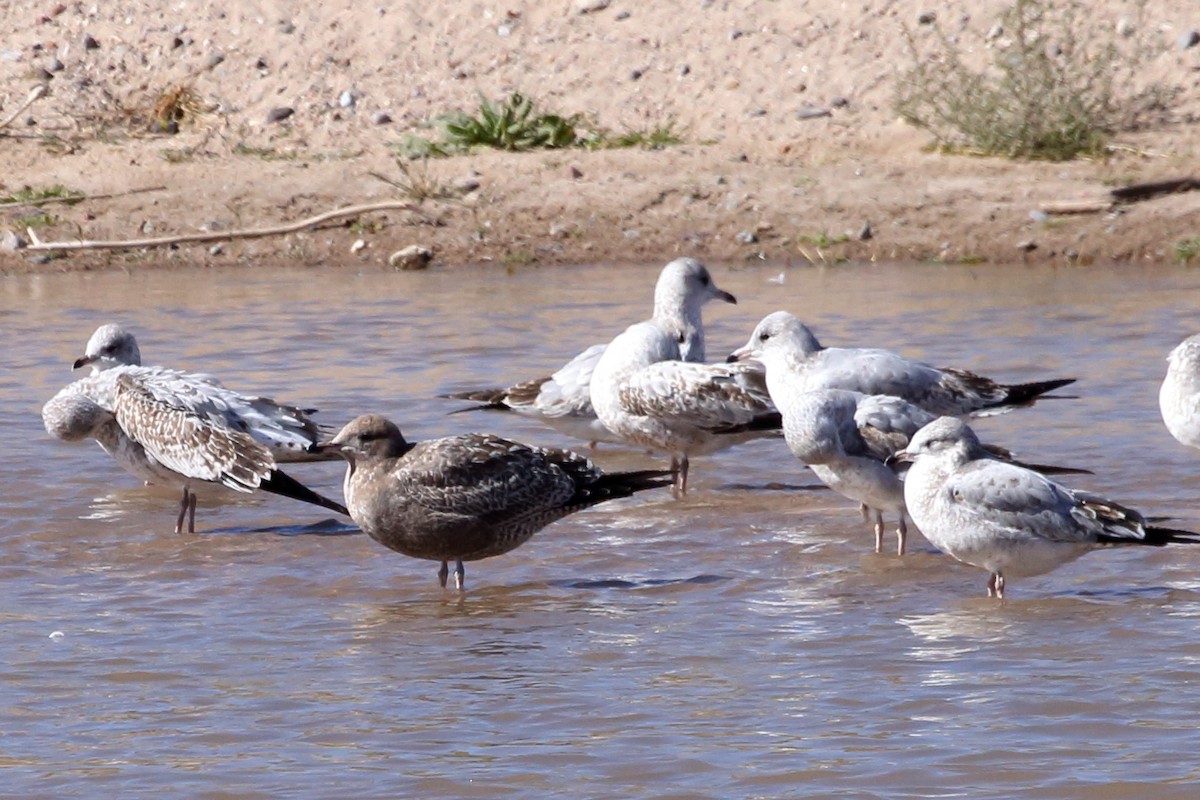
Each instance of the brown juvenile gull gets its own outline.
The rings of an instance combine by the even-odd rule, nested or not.
[[[673,490],[677,497],[686,494],[690,456],[711,453],[753,438],[778,434],[782,422],[768,395],[761,366],[754,364],[705,364],[680,361],[678,334],[664,330],[653,320],[632,325],[610,343],[593,374],[591,393],[593,405],[602,424],[628,444],[669,453],[677,475]]]
[[[414,443],[407,442],[396,425],[380,415],[363,415],[353,420],[321,448],[339,453],[348,463],[343,492],[352,518],[368,535],[385,546],[407,556],[441,562],[438,581],[445,588],[451,560],[455,562],[455,585],[462,591],[465,571],[462,563],[503,554],[518,547],[544,526],[583,508],[644,490],[669,485],[669,472],[645,471],[605,474],[584,457],[565,450],[535,447],[487,434],[474,433]]]
[[[550,376],[528,380],[505,388],[466,391],[442,395],[447,398],[475,401],[484,404],[462,410],[508,410],[533,417],[569,436],[594,444],[600,442],[621,443],[623,439],[613,434],[598,420],[592,407],[589,388],[592,374],[606,347],[595,343]],[[716,286],[704,264],[695,258],[683,257],[668,263],[661,272],[655,287],[653,318],[666,327],[681,332],[680,357],[683,361],[701,362],[705,361],[705,344],[701,306],[713,299],[736,304],[736,297]]]
[[[994,414],[1033,404],[1042,394],[1075,382],[1074,378],[1017,384],[1002,384],[965,370],[936,367],[908,359],[890,351],[880,349],[823,347],[809,329],[790,313],[779,310],[767,316],[757,325],[747,344],[729,356],[730,361],[752,358],[771,338],[784,337],[789,340],[793,368],[802,379],[804,389],[844,389],[870,395],[888,395],[900,397],[936,415],[983,415]]]
[[[1136,545],[1161,546],[1172,543],[1200,544],[1200,533],[1152,526],[1141,514],[1096,494],[1070,489],[1037,472],[992,458],[982,447],[974,432],[960,419],[943,416],[921,429],[896,457],[913,461],[905,480],[905,500],[912,518],[930,542],[953,558],[989,571],[988,595],[1003,598],[1006,580],[1043,574],[1086,553],[1105,546]]]
[[[318,495],[278,469],[270,449],[251,437],[154,396],[130,374],[118,374],[114,380],[110,407],[102,406],[84,393],[61,392],[43,406],[43,422],[49,434],[68,442],[93,437],[127,469],[148,482],[181,486],[183,492],[175,532],[181,533],[186,516],[188,533],[193,533],[197,497],[192,487],[197,483],[216,483],[243,493],[260,489],[348,514],[342,505]]]

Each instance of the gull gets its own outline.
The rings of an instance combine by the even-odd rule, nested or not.
[[[83,392],[61,392],[43,406],[43,422],[48,433],[66,442],[94,438],[125,467],[148,482],[182,486],[183,493],[175,531],[181,533],[186,516],[188,533],[195,533],[196,496],[192,485],[200,483],[220,484],[243,493],[261,489],[347,514],[345,507],[310,490],[278,469],[271,450],[247,434],[230,428],[156,395],[131,374],[123,373],[114,377],[109,405],[103,406]]]
[[[92,373],[66,386],[42,408],[45,428],[52,435],[69,442],[93,437],[125,470],[148,483],[182,484],[184,494],[178,530],[187,511],[189,532],[194,532],[195,497],[188,480],[222,482],[207,466],[194,476],[174,462],[162,462],[164,448],[199,446],[196,439],[178,440],[182,430],[225,430],[249,437],[263,447],[270,461],[265,489],[293,485],[292,492],[306,495],[300,498],[345,513],[343,507],[314,494],[274,468],[277,463],[329,459],[326,455],[311,452],[321,432],[305,411],[264,398],[243,395],[227,388],[212,376],[143,365],[135,337],[116,324],[100,326],[88,341],[85,355],[75,361],[75,369],[90,365]],[[144,420],[135,430],[126,428],[117,418],[121,392],[140,401],[126,400],[126,405],[157,410],[157,414],[145,411]],[[208,458],[211,454],[199,452],[197,458]]]
[[[1007,385],[964,370],[934,367],[882,349],[828,348],[822,346],[808,328],[789,312],[777,311],[765,317],[754,330],[748,342],[729,356],[729,361],[754,358],[772,338],[781,337],[787,341],[793,369],[801,376],[804,389],[845,389],[871,395],[898,396],[936,415],[983,415],[999,413],[1031,404],[1043,394],[1074,382],[1074,378]]]
[[[592,374],[607,345],[595,343],[550,376],[532,379],[504,388],[467,391],[441,395],[446,398],[474,401],[483,404],[461,410],[466,411],[481,409],[507,410],[533,417],[567,435],[594,444],[598,442],[621,443],[621,439],[609,432],[597,418],[592,407],[589,388]],[[733,304],[737,302],[733,295],[717,287],[705,265],[695,258],[685,257],[670,262],[662,270],[655,287],[653,318],[669,329],[680,331],[682,338],[680,348],[682,360],[700,362],[705,361],[705,343],[701,309],[706,302],[716,299]]]
[[[313,411],[275,402],[268,398],[244,395],[228,388],[211,375],[153,366],[143,366],[136,337],[118,324],[101,325],[88,340],[84,355],[74,361],[74,370],[90,366],[90,375],[66,387],[63,391],[76,391],[88,394],[96,402],[110,410],[117,375],[128,374],[158,397],[237,431],[248,434],[268,447],[278,462],[326,460],[332,457],[314,454],[312,448],[323,433],[309,415]]]
[[[380,415],[367,414],[354,419],[320,449],[337,452],[349,462],[343,486],[352,519],[377,542],[404,555],[441,562],[439,584],[446,587],[450,561],[454,561],[456,589],[463,590],[465,571],[463,562],[504,554],[518,547],[546,525],[581,509],[648,489],[670,485],[669,473],[655,470],[605,474],[584,457],[565,450],[539,448],[487,434],[473,433],[415,443],[407,441],[395,424]]]
[[[1171,543],[1200,544],[1200,533],[1151,526],[1140,513],[1092,493],[1070,489],[1032,470],[989,457],[972,430],[960,419],[943,416],[921,429],[896,457],[913,461],[905,480],[905,500],[913,520],[932,544],[955,559],[989,571],[988,595],[1003,598],[1006,580],[1043,574],[1086,553],[1105,546],[1136,545],[1161,546]]]
[[[804,363],[805,353],[799,324],[787,326],[783,332],[766,336],[755,348],[738,350],[735,354],[742,364],[752,359],[763,365],[769,396],[781,415],[784,435],[791,453],[808,466],[825,485],[846,497],[859,502],[865,519],[874,516],[875,553],[882,552],[885,511],[897,517],[897,555],[905,554],[907,530],[903,483],[900,475],[887,462],[895,452],[904,448],[916,432],[937,416],[899,397],[888,395],[870,395],[842,389],[813,389]],[[1013,457],[1009,450],[986,444],[990,454],[1010,461]],[[1038,470],[1056,472],[1080,472],[1066,468],[1034,465]]]
[[[1159,401],[1162,417],[1168,430],[1175,439],[1186,446],[1200,448],[1200,334],[1187,338],[1172,350],[1167,359],[1169,366],[1160,390]]]
[[[714,452],[749,439],[778,433],[782,421],[770,400],[759,365],[753,364],[706,364],[680,361],[680,336],[651,321],[633,324],[611,342],[596,367],[591,382],[591,401],[602,424],[626,443],[669,453],[676,476],[673,490],[677,497],[686,494],[690,457]]]

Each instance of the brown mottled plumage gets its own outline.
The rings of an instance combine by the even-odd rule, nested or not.
[[[403,555],[442,562],[438,580],[445,587],[451,561],[456,562],[456,585],[462,589],[465,562],[499,555],[515,549],[548,524],[583,508],[651,488],[670,484],[669,473],[654,471],[604,474],[587,459],[569,451],[531,446],[487,434],[469,434],[415,443],[407,442],[396,425],[380,415],[363,415],[348,423],[324,448],[338,450],[349,463],[344,486],[351,517],[375,540]]]

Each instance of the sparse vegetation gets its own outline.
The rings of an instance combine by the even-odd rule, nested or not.
[[[0,207],[7,205],[35,205],[42,201],[53,200],[70,204],[83,199],[83,194],[75,190],[71,190],[60,184],[55,185],[40,189],[26,187],[6,195],[0,195]]]
[[[281,151],[271,147],[252,146],[240,141],[232,148],[235,155],[251,156],[259,158],[265,161],[285,161],[296,160],[298,157],[296,153],[291,151]]]
[[[480,146],[516,152],[541,149],[580,147],[591,149],[628,148],[660,149],[682,143],[683,139],[673,119],[662,125],[616,133],[599,127],[582,114],[566,115],[539,111],[536,101],[520,93],[514,93],[496,104],[481,96],[478,109],[472,114],[461,112],[440,117],[431,127],[440,128],[441,141],[409,133],[391,147],[401,157],[413,160],[463,153]]]
[[[1174,253],[1177,260],[1185,266],[1189,266],[1193,260],[1200,256],[1200,237],[1189,237],[1189,238],[1177,241],[1174,246]]]
[[[849,241],[849,236],[845,234],[830,236],[827,233],[822,232],[813,234],[803,234],[797,237],[799,242],[810,244],[820,248],[826,248]]]
[[[181,124],[194,121],[208,110],[197,94],[189,86],[177,85],[164,90],[153,103],[149,127],[152,132],[173,134],[178,132]]]
[[[21,228],[43,228],[52,226],[57,222],[57,218],[50,214],[43,212],[24,216],[17,220],[17,225]]]
[[[569,147],[578,142],[576,127],[582,123],[578,115],[567,117],[552,113],[535,113],[536,106],[533,100],[519,93],[514,93],[508,98],[495,106],[482,96],[476,115],[460,114],[446,122],[445,129],[449,145],[466,150],[477,145],[512,151]]]
[[[1093,6],[1081,0],[1059,3],[1048,0],[1017,0],[999,19],[999,34],[989,46],[994,54],[990,64],[978,69],[969,62],[974,43],[968,43],[969,32],[953,38],[935,24],[933,35],[937,52],[928,53],[911,30],[905,31],[914,65],[900,76],[894,107],[908,122],[930,131],[939,145],[950,150],[1058,161],[1101,153],[1114,134],[1140,127],[1168,106],[1171,94],[1162,86],[1137,87],[1135,77],[1153,50],[1141,34],[1151,26],[1138,24],[1135,35],[1123,41],[1112,26],[1113,15],[1095,15]]]

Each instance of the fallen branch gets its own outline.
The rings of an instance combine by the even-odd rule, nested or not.
[[[1101,198],[1089,199],[1054,201],[1043,203],[1040,208],[1045,214],[1064,215],[1070,215],[1094,213],[1100,213],[1110,210],[1114,204],[1111,199]]]
[[[63,195],[23,201],[5,202],[0,202],[0,210],[33,206],[39,206],[54,203],[76,203],[91,200],[108,199],[125,196],[156,191],[163,191],[168,188],[164,185],[147,187],[118,192],[95,194],[90,195],[82,194]]]
[[[30,92],[23,104],[19,107],[7,118],[0,122],[0,130],[9,125],[32,104],[46,95],[48,90],[46,84],[37,84]]]
[[[263,228],[187,234],[144,239],[105,241],[91,241],[41,242],[31,228],[26,228],[31,244],[27,247],[29,251],[151,248],[188,243],[202,243],[240,239],[249,239],[280,235],[301,231],[331,220],[384,210],[418,210],[413,204],[403,201],[389,201],[379,203],[346,207],[327,212],[292,223]]]
[[[1044,213],[1061,215],[1099,213],[1111,210],[1115,205],[1139,202],[1177,193],[1200,190],[1200,178],[1179,178],[1166,180],[1139,183],[1113,189],[1104,196],[1075,200],[1052,201],[1041,204],[1041,209]]]
[[[1110,194],[1114,201],[1124,203],[1137,202],[1171,194],[1185,192],[1200,189],[1200,179],[1190,178],[1185,178],[1139,183],[1111,190]]]

